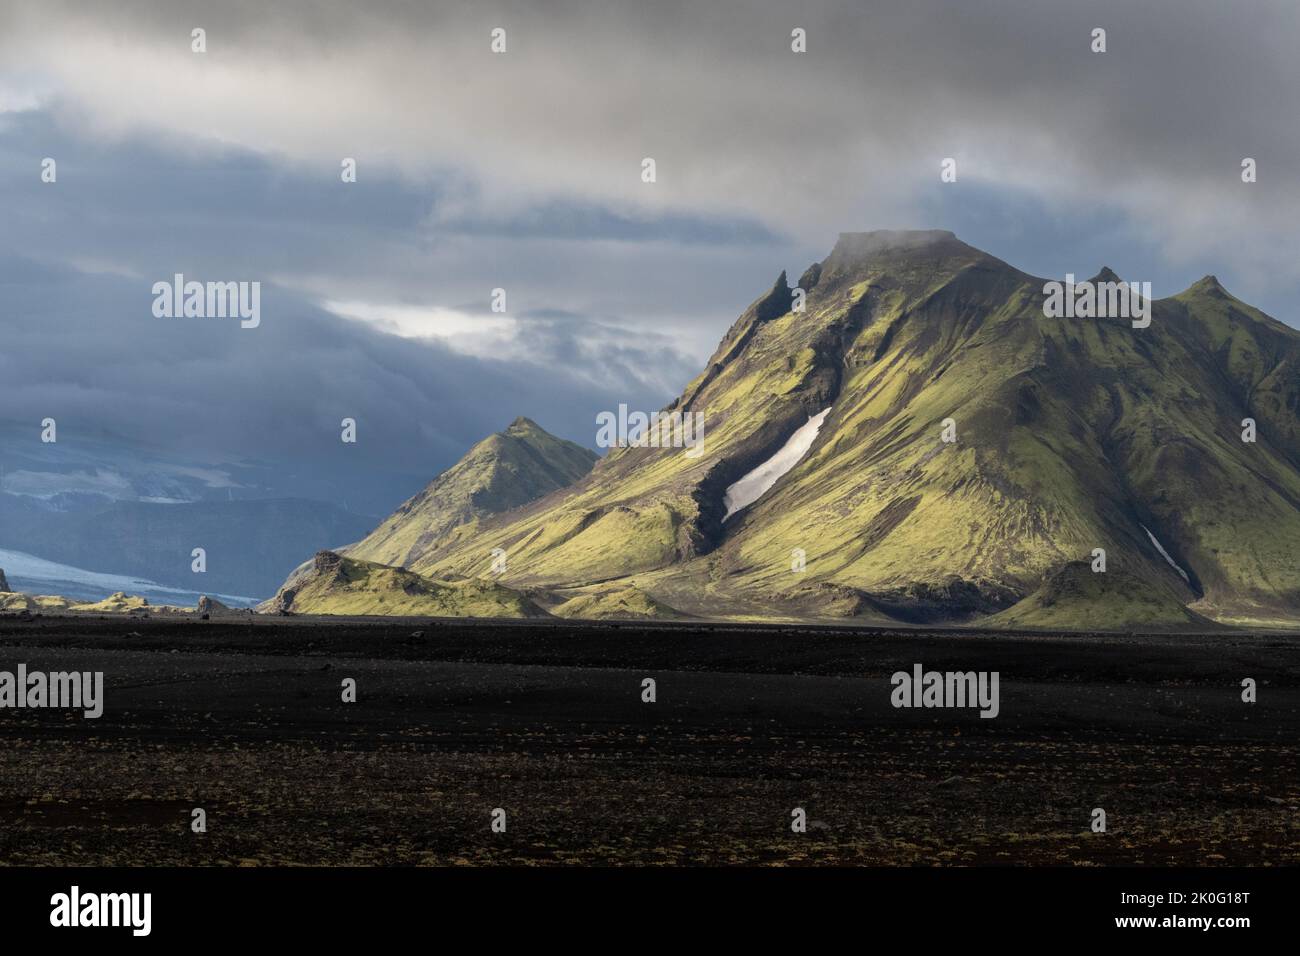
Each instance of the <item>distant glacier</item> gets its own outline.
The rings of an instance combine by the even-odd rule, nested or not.
[[[170,604],[193,607],[204,592],[167,587],[145,579],[91,571],[42,559],[22,552],[0,549],[0,564],[13,591],[31,594],[51,594],[79,600],[98,601],[118,591],[147,598],[151,604]],[[250,607],[259,602],[257,598],[220,594],[210,594],[215,598],[230,607]]]

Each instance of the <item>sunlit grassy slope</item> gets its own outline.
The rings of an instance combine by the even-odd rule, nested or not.
[[[384,564],[406,566],[426,559],[450,530],[485,516],[511,510],[574,482],[588,472],[598,457],[591,450],[551,435],[530,420],[522,417],[515,420],[505,431],[492,435],[475,445],[463,458],[408,501],[363,540],[347,549],[349,556]]]
[[[659,601],[637,586],[629,584],[616,587],[596,587],[585,593],[573,596],[552,608],[552,613],[560,617],[584,619],[642,619],[646,618],[669,619],[681,617],[674,609]]]
[[[1036,590],[1013,606],[985,620],[986,625],[1019,629],[1122,630],[1135,628],[1150,630],[1196,630],[1213,628],[1214,623],[1184,606],[1177,594],[1167,587],[1131,575],[1094,572],[1089,562],[1072,562],[1049,573]]]
[[[289,611],[298,614],[347,615],[391,615],[445,617],[546,617],[546,612],[524,596],[491,580],[465,579],[446,581],[431,580],[404,569],[342,556],[332,552],[321,552],[316,557],[311,570],[281,592],[261,610]]]

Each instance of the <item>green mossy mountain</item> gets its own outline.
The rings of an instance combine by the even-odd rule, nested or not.
[[[1135,329],[1128,318],[1052,318],[1045,315],[1043,282],[941,231],[843,233],[828,258],[809,267],[797,284],[807,297],[801,313],[785,274],[731,326],[704,370],[666,411],[704,413],[703,454],[651,447],[616,448],[565,487],[506,512],[448,520],[439,506],[400,512],[349,554],[401,564],[429,579],[488,578],[495,548],[507,553],[508,571],[493,580],[517,590],[580,589],[587,607],[600,592],[636,594],[625,606],[735,619],[960,622],[1087,629],[1201,622],[1296,624],[1300,610],[1300,333],[1232,297],[1212,276],[1151,305],[1151,325]],[[724,521],[727,487],[771,457],[810,417],[830,409],[808,451],[758,499]],[[1077,566],[1101,547],[1109,559],[1104,581],[1081,581]],[[460,464],[437,480],[447,501],[465,500],[450,484]],[[1257,441],[1241,440],[1246,418],[1256,421]],[[940,440],[947,419],[957,440]]]
[[[590,471],[598,456],[589,449],[553,436],[527,418],[519,417],[504,431],[490,436],[477,444],[459,461],[404,504],[364,539],[344,550],[351,557],[388,565],[411,566],[434,559],[436,548],[452,530],[464,526],[472,527],[483,517],[509,511],[573,483]]]

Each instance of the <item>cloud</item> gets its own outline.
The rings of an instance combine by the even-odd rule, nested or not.
[[[682,351],[671,336],[649,332],[631,336],[619,324],[561,310],[537,309],[515,316],[500,314],[486,316],[466,310],[432,307],[397,306],[359,302],[324,302],[325,308],[337,315],[368,324],[387,333],[414,340],[437,343],[461,355],[508,362],[543,375],[582,380],[613,395],[632,385],[634,390],[648,395],[673,394],[698,371],[698,363]]]
[[[336,453],[338,419],[357,416],[377,464],[426,471],[522,413],[577,441],[590,434],[595,411],[618,404],[657,409],[694,374],[733,318],[785,268],[797,275],[846,229],[942,226],[1031,272],[1090,274],[1102,264],[1171,292],[1207,271],[1292,324],[1300,277],[1294,225],[1300,218],[1300,137],[1288,91],[1300,88],[1300,65],[1290,48],[1300,17],[1292,0],[1260,0],[1245,14],[1211,0],[1071,4],[1018,0],[986,5],[939,2],[682,3],[425,4],[417,2],[125,0],[110,5],[55,0],[8,0],[0,11],[0,264],[6,401],[23,416],[59,411],[181,443],[305,457]],[[160,324],[147,314],[149,285],[178,271],[197,278],[264,281],[264,327],[256,331],[184,322]],[[509,314],[493,316],[488,297],[497,286],[508,290]],[[59,184],[41,184],[38,163],[57,157]],[[509,53],[490,53],[489,30],[507,28]],[[1240,182],[1242,157],[1258,159],[1259,183]],[[343,157],[358,159],[358,183],[338,181]],[[808,30],[808,54],[789,51],[792,27]],[[958,183],[939,183],[942,158],[958,160]],[[1108,53],[1089,51],[1092,28],[1108,30]],[[190,52],[192,28],[206,28],[208,53]],[[658,182],[640,181],[644,156],[657,159]]]
[[[1290,0],[1252,3],[1249,16],[1228,12],[1218,0],[1071,4],[1016,0],[985,7],[933,0],[887,3],[665,3],[650,13],[641,3],[459,4],[308,2],[210,4],[133,0],[108,7],[20,0],[4,45],[6,58],[53,83],[58,111],[107,136],[145,130],[178,146],[219,140],[327,170],[343,155],[420,180],[463,175],[473,219],[511,221],[540,202],[570,202],[621,210],[617,216],[676,215],[730,219],[817,244],[846,227],[904,222],[935,183],[941,157],[957,157],[962,182],[1006,185],[1070,205],[1114,205],[1183,257],[1210,251],[1295,275],[1300,267],[1276,251],[1300,204],[1300,134],[1283,91],[1300,87],[1300,67],[1291,49],[1300,11]],[[1262,164],[1257,188],[1242,190],[1237,164],[1249,154]],[[638,178],[643,155],[657,158],[660,181],[648,186]],[[808,29],[808,53],[791,54],[788,34],[795,25]],[[189,31],[200,24],[208,31],[208,54],[190,53]],[[498,25],[508,30],[508,53],[489,52],[489,30]],[[1108,29],[1108,52],[1090,52],[1091,29]]]
[[[275,285],[262,288],[262,326],[246,330],[230,319],[154,319],[148,282],[113,276],[83,274],[0,257],[5,344],[0,356],[6,418],[36,423],[54,417],[62,430],[92,425],[192,455],[234,454],[284,461],[337,463],[342,455],[360,456],[375,470],[405,470],[428,475],[455,460],[473,443],[524,412],[558,433],[592,443],[595,411],[608,405],[611,393],[627,394],[640,403],[655,402],[659,396],[639,379],[595,383],[558,365],[541,377],[532,363],[468,356],[431,341],[413,342],[334,315]],[[339,441],[340,422],[345,416],[357,419],[361,438],[355,450]]]

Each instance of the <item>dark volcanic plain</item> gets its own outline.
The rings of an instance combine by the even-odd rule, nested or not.
[[[97,721],[64,711],[0,710],[0,864],[855,864],[1274,865],[1300,862],[1300,637],[1241,632],[1199,635],[1011,635],[961,631],[874,631],[774,626],[599,624],[261,618],[248,622],[50,616],[0,619],[0,669],[104,670],[106,712]],[[892,709],[889,676],[918,662],[927,669],[1000,671],[1001,712]],[[807,808],[808,833],[790,832],[793,807]],[[1243,677],[1257,679],[1259,703],[1241,702]],[[1108,833],[1088,830],[1094,806],[1108,813]],[[193,807],[207,810],[207,833],[190,832]],[[657,703],[640,701],[644,677],[657,679]],[[356,678],[358,702],[342,703],[341,681]],[[507,810],[507,832],[491,833],[490,812]]]

